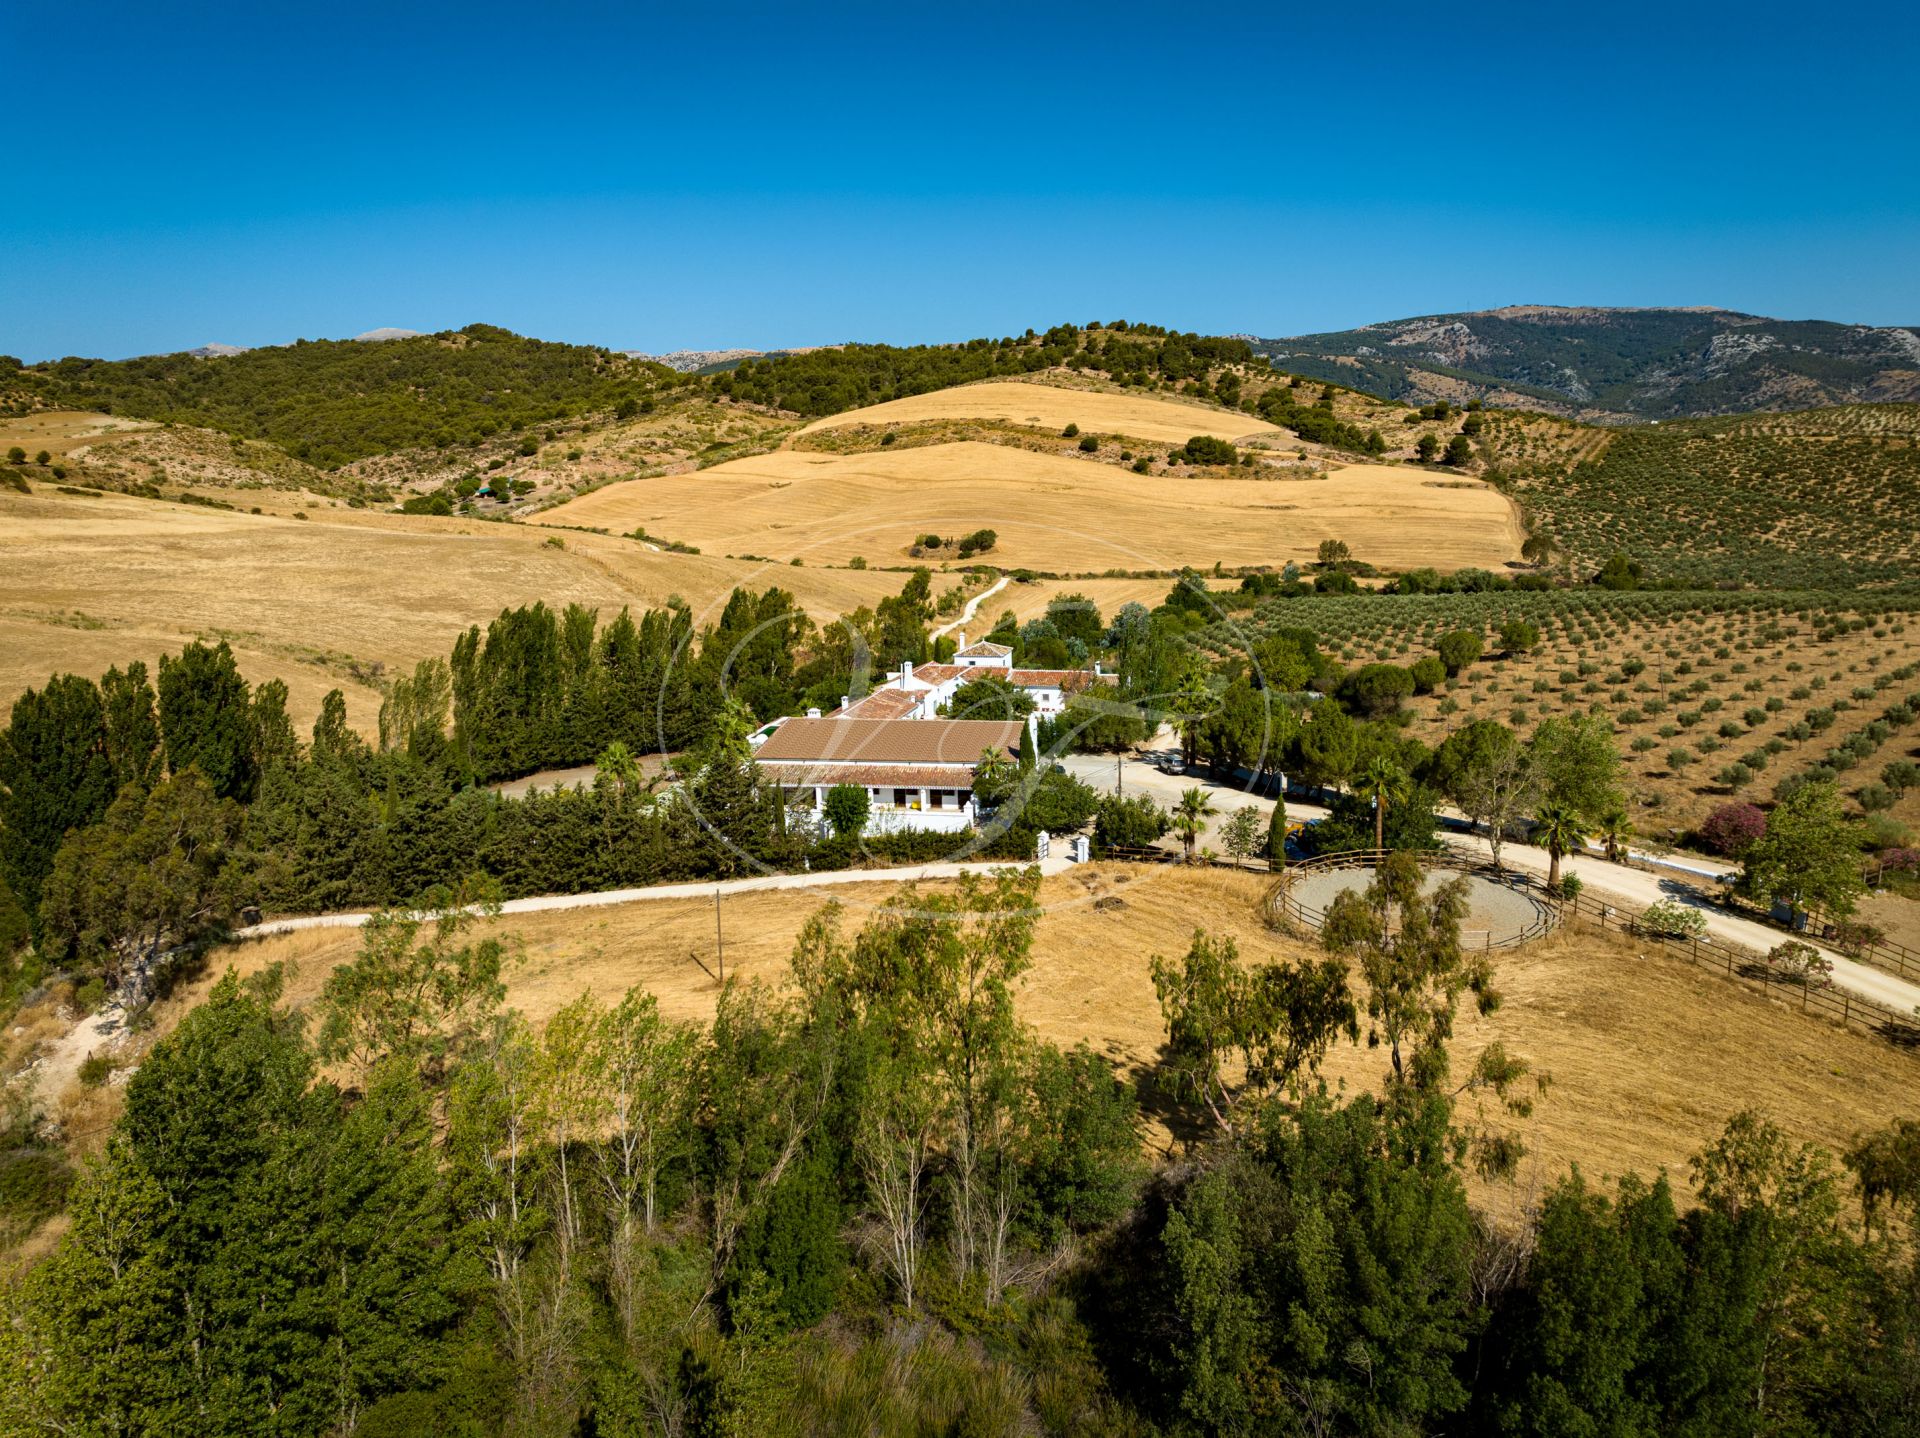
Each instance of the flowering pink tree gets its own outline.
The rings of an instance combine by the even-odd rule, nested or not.
[[[1763,811],[1749,803],[1731,803],[1715,809],[1699,827],[1698,835],[1702,843],[1713,852],[1735,857],[1765,832],[1766,820]]]

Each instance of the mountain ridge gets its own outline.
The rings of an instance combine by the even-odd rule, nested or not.
[[[1920,401],[1920,327],[1860,325],[1821,320],[1785,320],[1712,306],[1618,307],[1517,304],[1488,309],[1438,313],[1377,322],[1347,330],[1252,341],[1256,350],[1284,369],[1409,402],[1476,399],[1500,407],[1533,408],[1601,422],[1712,416],[1761,410],[1796,410],[1835,404]]]

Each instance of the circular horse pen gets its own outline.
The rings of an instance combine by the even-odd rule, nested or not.
[[[1537,884],[1522,873],[1495,868],[1489,861],[1457,852],[1413,853],[1425,873],[1424,894],[1456,878],[1466,879],[1468,909],[1461,925],[1461,945],[1469,950],[1511,947],[1542,937],[1559,923],[1559,908]],[[1304,932],[1317,934],[1334,899],[1342,892],[1363,893],[1373,882],[1378,865],[1387,857],[1386,851],[1358,850],[1320,856],[1289,867],[1267,896],[1269,918]]]

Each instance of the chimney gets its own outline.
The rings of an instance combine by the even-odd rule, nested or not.
[[[913,676],[913,664],[911,660],[901,662],[899,681],[901,689],[906,689]]]
[[[957,650],[964,650],[967,646],[966,632],[960,629],[957,636]]]
[[[806,712],[806,717],[810,719],[818,719],[822,717],[820,709],[816,706],[810,706]]]
[[[844,693],[841,697],[840,708],[843,710],[849,706],[849,696]]]

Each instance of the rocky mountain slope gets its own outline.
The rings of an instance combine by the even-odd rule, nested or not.
[[[1383,322],[1347,331],[1252,342],[1281,368],[1410,402],[1478,398],[1495,405],[1540,409],[1591,419],[1649,419],[1808,408],[1842,403],[1920,401],[1920,326],[1879,328],[1822,321],[1786,321],[1713,308],[1619,309],[1528,305]]]

